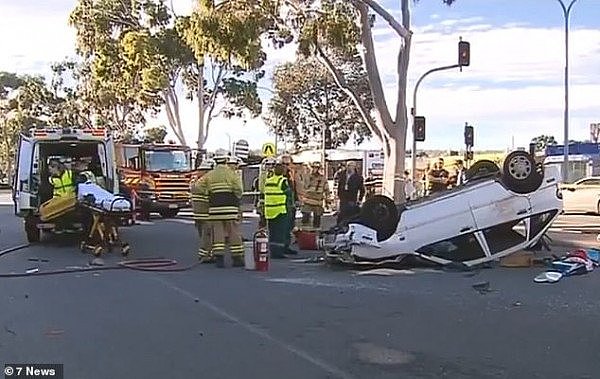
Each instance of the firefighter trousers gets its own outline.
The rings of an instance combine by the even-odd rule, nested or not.
[[[244,249],[240,227],[240,222],[236,220],[223,220],[219,221],[209,221],[209,224],[212,228],[213,237],[212,240],[212,250],[215,256],[221,256],[225,254],[226,241],[229,245],[229,248],[233,258],[238,259],[243,259]]]
[[[213,258],[213,233],[212,226],[206,221],[200,221],[196,220],[196,227],[198,231],[200,242],[198,251],[198,255],[199,259],[209,261]]]
[[[316,205],[303,205],[301,211],[302,209],[302,225],[307,227],[310,223],[311,213],[313,217],[313,221],[312,225],[315,229],[319,229],[321,225],[321,217],[324,212],[323,207]]]

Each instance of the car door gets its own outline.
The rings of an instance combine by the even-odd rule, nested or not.
[[[402,215],[399,238],[404,238],[408,245],[412,246],[415,250],[421,247],[438,241],[442,241],[471,233],[476,229],[475,221],[468,203],[464,198],[464,191],[457,191],[457,192],[442,196],[433,198],[423,202],[412,205]]]
[[[519,195],[507,190],[503,185],[496,181],[489,181],[469,196],[468,200],[474,216],[476,225],[478,230],[483,230],[499,224],[509,223],[515,220],[527,218],[531,213],[531,205],[527,195]]]
[[[107,180],[106,185],[109,191],[115,194],[119,193],[119,183],[117,171],[116,157],[115,150],[115,146],[114,141],[112,137],[108,137],[105,141],[106,157],[106,176]]]
[[[16,168],[16,172],[13,179],[13,200],[15,207],[15,214],[22,216],[31,209],[32,200],[31,179],[31,170],[33,158],[34,141],[21,134],[19,138]]]

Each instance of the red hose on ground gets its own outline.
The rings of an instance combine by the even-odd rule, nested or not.
[[[95,266],[67,269],[68,268],[46,271],[41,271],[30,273],[0,273],[0,278],[30,277],[31,276],[44,276],[62,274],[88,272],[105,271],[110,270],[129,269],[139,271],[172,272],[180,272],[189,270],[200,264],[198,262],[185,266],[178,266],[178,262],[172,259],[158,258],[145,258],[141,259],[137,259],[122,261],[115,265],[105,266]],[[30,247],[29,244],[16,246],[0,251],[0,257]]]

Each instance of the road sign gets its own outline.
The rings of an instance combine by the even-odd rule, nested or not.
[[[264,157],[271,157],[276,155],[277,153],[277,151],[275,146],[273,143],[267,142],[269,143],[265,143],[262,147],[262,153]]]
[[[237,157],[243,160],[244,160],[248,159],[249,155],[249,145],[247,141],[245,140],[239,140],[234,144],[234,148],[233,155]]]

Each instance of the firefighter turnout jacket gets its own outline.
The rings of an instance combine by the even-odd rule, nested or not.
[[[325,200],[327,200],[329,196],[329,186],[325,176],[320,173],[311,173],[306,179],[304,183],[303,190],[303,205],[315,207],[323,207]]]
[[[206,185],[209,205],[208,214],[209,221],[219,221],[238,220],[240,215],[240,202],[243,192],[243,188],[240,176],[235,171],[223,164],[218,164],[215,168],[204,176]]]
[[[208,190],[206,184],[206,175],[196,179],[191,183],[190,188],[192,204],[193,212],[193,219],[200,221],[206,221],[208,218],[209,207],[209,203]]]

